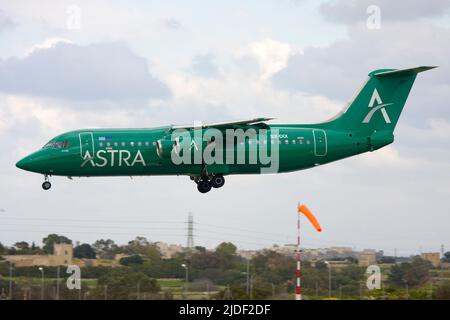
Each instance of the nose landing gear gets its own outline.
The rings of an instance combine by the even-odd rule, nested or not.
[[[51,188],[51,184],[47,175],[45,175],[45,180],[42,185],[42,188],[45,190],[49,190]]]

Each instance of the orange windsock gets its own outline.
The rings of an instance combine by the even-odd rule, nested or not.
[[[309,209],[306,205],[302,204],[300,205],[298,205],[298,210],[299,214],[300,212],[304,214],[317,231],[321,233],[322,229],[318,221],[314,215]]]

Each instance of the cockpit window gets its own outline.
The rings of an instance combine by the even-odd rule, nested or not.
[[[49,143],[45,144],[43,148],[45,149],[48,148],[52,148],[54,146],[54,142],[50,141],[52,142],[47,142]]]
[[[54,143],[54,148],[62,148],[63,142],[62,141],[58,141]]]
[[[68,148],[69,146],[69,142],[66,138],[65,140],[59,141],[53,141],[49,142],[43,147],[44,149],[49,148]]]

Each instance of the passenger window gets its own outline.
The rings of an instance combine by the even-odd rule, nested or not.
[[[117,147],[118,146],[118,142],[114,142],[114,146]]]
[[[138,146],[141,146],[142,144],[142,142],[140,140],[138,143]]]
[[[134,146],[134,142],[132,141],[131,140],[130,144],[133,148]]]
[[[121,144],[124,148],[126,144],[127,143],[123,142]]]
[[[99,142],[99,146],[102,147],[103,147],[103,142]]]

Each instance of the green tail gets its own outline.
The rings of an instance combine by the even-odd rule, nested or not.
[[[329,122],[324,124],[327,128],[339,130],[347,130],[356,134],[367,135],[371,135],[377,132],[392,135],[413,84],[418,73],[431,69],[436,67],[423,66],[415,68],[399,70],[391,69],[382,69],[371,72],[367,81],[346,109]]]

